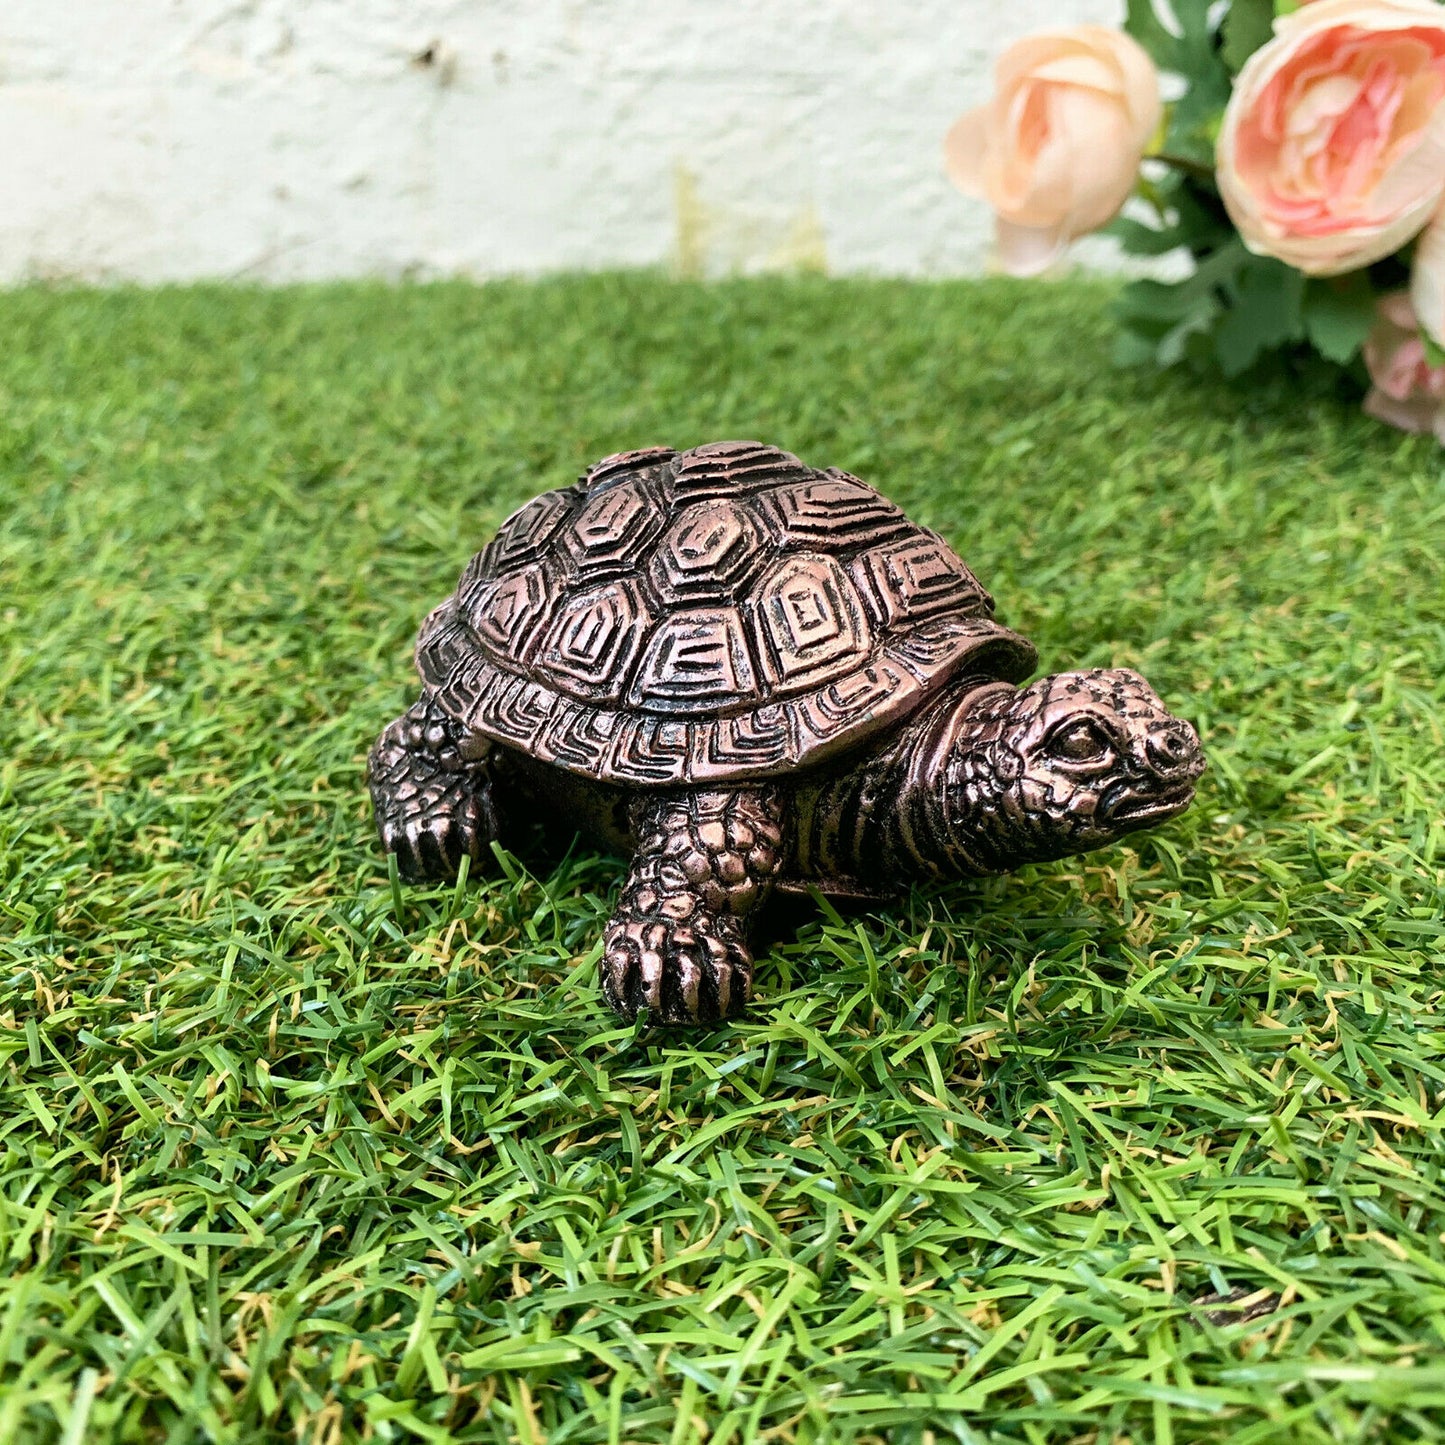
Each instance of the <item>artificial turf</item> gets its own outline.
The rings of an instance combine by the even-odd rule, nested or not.
[[[1445,484],[1438,450],[1364,421],[1346,393],[1307,375],[1225,384],[1111,368],[1105,287],[761,280],[702,285],[631,275],[489,285],[15,292],[0,297],[0,1052],[0,1441],[731,1441],[1354,1441],[1436,1439],[1445,1427],[1445,890]],[[1133,664],[1202,732],[1213,767],[1188,817],[1090,859],[914,893],[893,910],[806,918],[762,959],[752,1021],[690,1034],[620,1028],[601,1007],[593,968],[620,865],[582,849],[544,870],[504,857],[496,876],[462,887],[395,887],[374,842],[362,771],[370,739],[411,698],[414,627],[508,510],[614,449],[755,436],[864,475],[953,541],[1052,667]]]

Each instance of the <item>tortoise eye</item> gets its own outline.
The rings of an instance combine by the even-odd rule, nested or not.
[[[1073,724],[1056,734],[1052,742],[1052,749],[1059,757],[1075,762],[1096,762],[1106,758],[1110,748],[1109,741],[1093,722],[1081,721]]]

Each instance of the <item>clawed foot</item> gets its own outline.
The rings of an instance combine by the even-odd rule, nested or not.
[[[456,796],[439,793],[419,799],[416,806],[377,807],[378,830],[383,849],[396,855],[399,874],[409,880],[456,878],[463,855],[472,859],[473,866],[486,860],[490,853],[489,844],[496,835],[495,820],[483,797],[461,790],[451,790]]]
[[[639,847],[605,938],[600,980],[609,1006],[627,1020],[646,1007],[653,1019],[675,1025],[741,1016],[751,996],[753,961],[747,940],[747,920],[766,898],[780,863],[781,804],[773,792],[760,790],[706,791],[640,801],[633,816]]]
[[[653,1020],[671,1024],[686,1024],[738,1017],[743,1013],[751,993],[753,962],[738,918],[697,910],[694,917],[683,922],[662,917],[613,919],[607,928],[601,971],[602,989],[610,1008],[630,1021],[645,1006]]]
[[[379,836],[385,850],[396,855],[399,872],[408,879],[447,879],[456,877],[463,856],[475,864],[485,861],[498,831],[492,787],[484,762],[468,762],[461,757],[453,723],[425,698],[385,730],[370,754],[368,774]]]

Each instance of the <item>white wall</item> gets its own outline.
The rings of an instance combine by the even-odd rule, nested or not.
[[[666,263],[708,272],[819,264],[830,270],[936,275],[980,268],[990,226],[983,210],[954,192],[940,173],[939,138],[957,112],[986,95],[991,58],[1011,37],[1049,24],[1117,20],[1119,0],[185,0],[0,0],[0,277],[287,279],[359,274],[488,274]]]

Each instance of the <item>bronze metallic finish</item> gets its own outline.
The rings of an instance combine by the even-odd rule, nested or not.
[[[887,896],[915,878],[992,872],[1096,848],[1183,811],[1205,764],[1193,728],[1172,716],[1140,676],[1120,669],[1064,674],[1020,687],[1037,660],[1031,643],[992,620],[993,601],[953,550],[857,478],[754,442],[720,442],[679,453],[660,447],[605,459],[573,486],[540,496],[515,513],[465,569],[456,592],[426,618],[417,643],[422,699],[382,735],[371,755],[370,782],[382,841],[407,877],[452,877],[464,853],[483,865],[507,817],[553,810],[604,843],[629,849],[634,861],[604,943],[603,990],[615,1010],[679,1023],[737,1015],[752,987],[747,927],[772,890],[812,885],[847,896]]]

